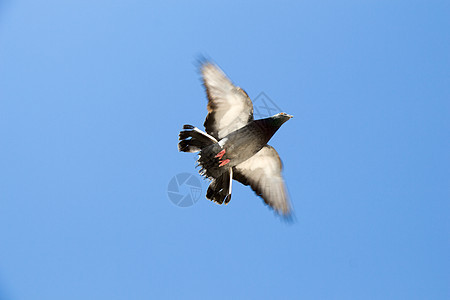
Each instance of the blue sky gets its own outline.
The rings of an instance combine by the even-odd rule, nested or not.
[[[0,9],[0,299],[228,299],[233,298],[266,299],[448,299],[450,295],[449,190],[450,6],[448,1],[305,1],[227,3],[150,1],[3,1]],[[284,111],[295,116],[280,129],[270,142],[278,151],[284,163],[284,174],[295,210],[296,222],[290,225],[281,222],[248,187],[235,183],[230,205],[221,207],[204,199],[207,183],[202,181],[202,195],[195,205],[181,209],[168,200],[167,187],[173,176],[184,172],[195,174],[193,155],[177,152],[177,133],[186,122],[201,127],[206,115],[206,99],[194,61],[201,54],[211,57],[253,98],[263,92]]]

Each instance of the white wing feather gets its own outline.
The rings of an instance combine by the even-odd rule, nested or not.
[[[201,66],[202,75],[208,98],[208,112],[204,125],[208,133],[220,140],[230,133],[246,125],[249,121],[253,120],[253,106],[251,101],[247,94],[240,88],[235,86],[217,66],[208,62]]]
[[[259,152],[249,159],[235,167],[234,178],[245,185],[250,185],[257,195],[262,197],[266,204],[270,205],[274,210],[286,216],[290,215],[291,209],[286,188],[281,174],[282,168],[282,164],[277,152],[273,147],[266,145]]]

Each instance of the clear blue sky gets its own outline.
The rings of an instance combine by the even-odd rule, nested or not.
[[[450,1],[349,1],[235,2],[220,4],[207,1],[188,4],[163,1],[3,1],[0,5],[0,299],[153,299],[172,298],[195,299],[267,298],[304,299],[450,299],[450,203],[449,113],[450,109]],[[204,199],[206,182],[199,203],[187,208],[177,207],[168,200],[167,186],[172,177],[183,172],[195,174],[193,155],[177,152],[177,134],[185,122],[202,127],[206,113],[206,98],[193,62],[201,53],[212,58],[253,98],[263,91],[284,111],[295,116],[280,129],[271,141],[284,162],[284,173],[296,214],[296,222],[290,226],[280,221],[249,188],[236,183],[230,205],[221,207]]]

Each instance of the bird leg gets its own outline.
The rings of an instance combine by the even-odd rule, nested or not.
[[[221,151],[214,157],[217,158],[222,159],[223,155],[225,154],[226,150],[225,149]]]
[[[221,167],[229,163],[230,161],[230,159],[225,159],[227,160],[220,161],[219,167]]]

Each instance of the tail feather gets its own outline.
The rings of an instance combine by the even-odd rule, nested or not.
[[[178,145],[178,150],[184,152],[191,152],[191,153],[199,151],[205,147],[218,142],[216,139],[210,135],[191,125],[184,125],[182,130],[179,135],[179,139],[180,141]]]
[[[219,168],[219,161],[216,156],[217,152],[221,149],[221,145],[213,145],[217,143],[217,141],[214,137],[206,133],[191,125],[184,125],[182,130],[179,135],[178,150],[184,152],[200,152],[197,166],[201,168],[199,171],[200,175],[201,175],[212,180],[207,191],[206,198],[211,200],[219,204],[227,203],[231,200],[232,178],[232,169]]]
[[[206,194],[206,198],[215,202],[219,204],[223,204],[223,203],[227,204],[231,200],[232,184],[232,169],[225,172],[217,178],[213,179],[209,186]]]

